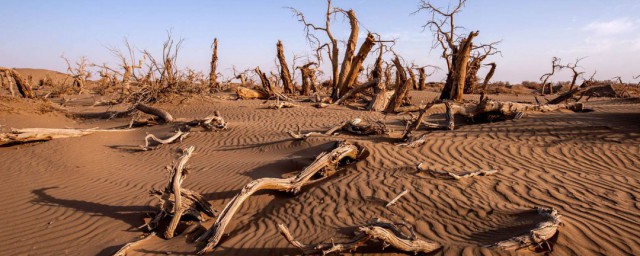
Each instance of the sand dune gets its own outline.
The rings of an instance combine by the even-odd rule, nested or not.
[[[312,137],[305,141],[292,141],[285,132],[300,126],[302,131],[322,131],[342,121],[357,117],[383,121],[391,128],[401,132],[403,116],[353,110],[340,105],[318,110],[304,103],[298,108],[276,110],[264,109],[261,101],[227,101],[212,99],[192,99],[178,106],[162,105],[178,117],[202,117],[218,109],[229,123],[229,131],[191,134],[183,143],[164,145],[154,151],[138,151],[146,133],[167,136],[173,131],[170,125],[156,126],[123,133],[98,133],[86,136],[0,149],[4,179],[0,192],[5,198],[1,216],[5,224],[0,229],[0,255],[109,255],[144,233],[136,229],[154,208],[156,201],[148,195],[148,189],[163,187],[169,174],[164,168],[175,158],[177,148],[193,145],[197,148],[189,163],[192,169],[184,187],[200,192],[219,210],[249,181],[263,177],[278,177],[302,170],[318,154],[330,148],[333,140],[348,139],[368,149],[368,156],[332,178],[306,188],[296,195],[272,192],[259,193],[246,201],[227,228],[227,233],[214,255],[295,255],[300,253],[279,234],[276,225],[283,222],[297,239],[310,243],[337,241],[350,238],[355,228],[375,216],[412,224],[418,236],[444,245],[435,255],[503,255],[511,253],[484,246],[527,232],[542,219],[531,210],[536,206],[557,208],[564,222],[552,242],[555,255],[640,255],[640,199],[640,102],[599,99],[589,104],[596,111],[588,113],[558,112],[532,114],[523,119],[496,123],[462,126],[454,131],[433,131],[423,146],[415,148],[400,147],[384,136],[359,137],[344,135],[333,137]],[[1,103],[15,112],[0,112],[0,127],[96,127],[107,128],[125,124],[129,120],[73,120],[55,112],[44,113],[22,108],[23,101]],[[130,255],[157,254],[194,254],[193,236],[179,236],[167,241],[157,237],[131,249]],[[496,175],[459,180],[442,179],[416,170],[417,162],[434,169],[460,173],[477,170],[499,169]],[[501,100],[534,101],[532,96],[494,96]],[[415,102],[435,97],[434,93],[411,92]],[[411,191],[392,206],[385,207],[386,203],[404,189]],[[433,108],[430,119],[436,123],[445,109]],[[367,247],[358,252],[376,254],[382,251],[378,247]],[[401,253],[388,248],[385,253]],[[534,254],[527,251],[518,251],[523,255]]]

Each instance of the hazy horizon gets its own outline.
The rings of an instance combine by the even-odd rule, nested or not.
[[[309,55],[312,51],[306,41],[303,27],[286,7],[293,7],[303,12],[310,21],[322,23],[327,1],[298,1],[290,0],[268,1],[194,1],[175,3],[164,1],[114,1],[104,2],[82,1],[9,1],[4,2],[0,15],[0,28],[4,36],[0,43],[0,66],[23,68],[42,68],[65,72],[67,64],[59,57],[63,55],[73,60],[85,55],[91,63],[115,65],[118,60],[105,48],[114,46],[122,48],[125,36],[137,49],[146,49],[156,53],[161,49],[167,30],[172,30],[175,38],[185,38],[177,66],[182,69],[188,67],[208,74],[212,39],[217,36],[219,42],[219,71],[228,77],[232,66],[242,70],[259,66],[265,71],[275,71],[275,46],[278,39],[283,41],[287,58]],[[590,0],[586,1],[509,1],[505,0],[475,1],[470,0],[455,22],[468,30],[480,30],[480,35],[476,42],[502,41],[498,47],[502,54],[488,58],[485,62],[496,62],[498,66],[493,81],[538,81],[540,75],[550,70],[550,61],[553,56],[561,58],[563,63],[572,62],[577,58],[586,57],[580,64],[588,75],[597,70],[596,79],[609,79],[620,75],[625,82],[635,81],[632,76],[640,75],[640,68],[635,58],[640,52],[640,2],[631,0],[611,1]],[[431,50],[433,37],[430,31],[423,31],[422,26],[429,18],[427,13],[412,14],[418,8],[419,0],[386,2],[381,0],[365,1],[347,1],[333,0],[333,6],[355,10],[361,25],[359,45],[367,30],[380,34],[384,38],[397,40],[394,50],[409,63],[414,62],[419,65],[444,65],[439,49]],[[340,16],[331,26],[339,39],[347,39],[348,23]],[[570,71],[563,69],[553,81],[569,80]],[[441,70],[428,80],[439,81],[447,74]],[[431,1],[440,6],[446,6],[449,1]],[[484,77],[485,69],[478,74]]]

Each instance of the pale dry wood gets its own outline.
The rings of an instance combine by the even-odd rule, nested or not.
[[[410,190],[406,189],[399,194],[391,200],[384,206],[387,207],[388,207],[396,203],[402,196],[406,195],[409,191]]]
[[[135,109],[147,114],[153,115],[157,117],[162,121],[168,123],[170,123],[174,121],[174,119],[172,115],[167,111],[159,108],[153,107],[140,103],[135,105]]]
[[[561,220],[561,215],[559,215],[557,210],[553,208],[544,208],[536,207],[535,209],[539,215],[547,217],[547,220],[537,224],[536,227],[531,230],[526,234],[518,236],[502,241],[495,243],[489,247],[498,248],[504,250],[516,250],[526,248],[533,250],[537,248],[543,248],[542,245],[546,244],[549,251],[552,249],[548,243],[548,240],[552,238],[558,231],[558,227],[562,221]]]
[[[0,67],[0,73],[4,73],[7,78],[9,81],[9,86],[11,86],[11,82],[13,79],[13,84],[15,84],[21,96],[25,98],[35,98],[36,96],[32,89],[30,84],[21,76],[21,74],[13,69],[6,68],[4,67]]]
[[[113,256],[125,256],[127,255],[127,251],[132,247],[141,243],[155,236],[156,234],[155,232],[151,232],[151,233],[145,235],[139,239],[135,241],[125,244],[123,247],[113,254]]]
[[[280,77],[282,81],[284,89],[284,92],[287,93],[291,94],[295,93],[295,88],[291,79],[291,77],[290,70],[285,58],[283,46],[282,42],[279,40],[277,44],[277,57],[280,64]]]
[[[178,139],[182,143],[183,139],[187,137],[189,133],[187,132],[183,132],[179,129],[175,134],[165,139],[161,139],[152,134],[148,134],[145,138],[145,145],[143,146],[139,146],[144,150],[150,150],[155,148],[157,147],[150,147],[149,145],[149,141],[152,140],[160,144],[169,144],[174,142]]]
[[[377,85],[380,81],[379,79],[373,79],[373,80],[357,86],[353,88],[344,94],[341,98],[334,102],[334,104],[338,105],[342,103],[346,100],[352,97],[356,94],[369,88]]]
[[[247,198],[259,191],[264,190],[272,190],[289,192],[294,194],[298,193],[303,186],[313,183],[326,178],[339,170],[339,164],[344,158],[356,159],[360,155],[361,151],[357,146],[344,142],[340,142],[332,151],[322,153],[308,166],[297,175],[289,178],[263,178],[255,180],[244,186],[240,193],[235,196],[227,205],[218,217],[214,225],[197,239],[200,241],[207,241],[206,245],[199,253],[204,253],[218,245],[226,227],[231,220],[233,216]],[[319,179],[311,180],[318,172],[323,176]]]
[[[236,89],[236,93],[240,99],[265,99],[269,98],[269,97],[268,93],[261,91],[263,90],[258,90],[242,87],[237,87]]]
[[[79,137],[95,133],[96,132],[115,132],[132,131],[129,129],[124,129],[102,130],[94,128],[92,129],[69,129],[47,128],[25,128],[23,129],[12,129],[12,131],[8,133],[4,133],[0,134],[0,146],[7,146],[32,142],[41,141],[46,141],[54,139],[65,138]]]
[[[146,227],[150,230],[155,230],[165,217],[172,217],[164,233],[165,238],[170,239],[174,236],[174,232],[182,217],[189,216],[200,221],[204,221],[216,215],[216,211],[212,207],[199,193],[183,188],[182,183],[186,177],[187,173],[186,165],[196,148],[192,146],[182,151],[182,155],[178,158],[178,163],[174,163],[170,168],[171,173],[169,181],[167,185],[163,191],[152,191],[152,194],[160,197],[160,210],[151,221],[140,227],[141,228]]]
[[[427,253],[432,252],[441,248],[440,244],[431,241],[418,239],[411,228],[411,235],[404,234],[396,224],[375,218],[367,224],[358,228],[356,233],[352,239],[341,243],[322,243],[315,245],[310,245],[302,243],[296,240],[284,224],[279,224],[278,229],[288,242],[294,246],[302,250],[304,254],[326,254],[346,252],[355,252],[357,248],[366,244],[370,241],[377,241],[382,243],[383,248],[390,246],[402,251],[416,253]]]
[[[433,175],[442,176],[448,177],[452,179],[459,180],[466,178],[468,178],[478,176],[486,176],[493,175],[499,172],[498,171],[494,169],[490,170],[483,170],[465,173],[466,174],[456,174],[451,172],[434,170],[423,166],[423,163],[419,163],[417,166],[417,170],[427,172]]]

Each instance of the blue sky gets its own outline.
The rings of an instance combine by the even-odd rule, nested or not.
[[[117,62],[105,46],[123,47],[122,41],[125,36],[137,48],[158,52],[169,28],[174,35],[185,39],[178,65],[207,72],[210,55],[210,46],[214,36],[219,38],[220,71],[228,76],[233,65],[240,70],[259,66],[264,70],[274,70],[275,45],[278,39],[283,41],[288,59],[294,55],[308,55],[310,51],[301,25],[286,7],[294,7],[305,13],[309,20],[322,22],[326,2],[322,0],[178,1],[97,1],[3,0],[0,16],[0,66],[44,68],[62,71],[67,69],[61,55],[74,59],[83,55],[96,64]],[[633,76],[640,74],[640,65],[637,60],[640,53],[640,1],[634,0],[538,0],[532,1],[510,0],[470,0],[457,20],[457,24],[480,32],[477,42],[502,41],[499,47],[503,55],[491,57],[499,66],[493,79],[514,82],[537,79],[550,69],[550,60],[554,55],[566,62],[582,57],[587,57],[581,63],[587,73],[598,70],[597,79],[607,79],[621,75],[625,81],[631,81]],[[334,6],[355,10],[362,25],[361,32],[370,30],[388,38],[397,38],[396,51],[408,61],[421,65],[429,64],[442,66],[444,62],[438,57],[440,50],[431,50],[432,37],[429,31],[422,31],[421,25],[429,18],[426,13],[410,14],[418,8],[419,0],[334,0]],[[340,18],[332,26],[337,37],[346,38],[348,34],[346,21]],[[569,71],[562,71],[556,80],[569,79]],[[430,79],[439,80],[445,76],[444,72],[439,72]],[[434,4],[445,7],[449,1],[435,0]]]

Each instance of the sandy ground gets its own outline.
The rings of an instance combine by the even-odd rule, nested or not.
[[[636,100],[597,99],[588,105],[596,111],[587,113],[559,112],[531,114],[520,120],[464,126],[454,131],[434,131],[420,148],[406,148],[395,145],[393,140],[385,136],[356,137],[348,136],[310,138],[306,141],[292,141],[285,132],[300,126],[303,131],[321,131],[347,119],[358,117],[382,121],[399,132],[407,115],[386,115],[336,106],[318,110],[303,102],[300,108],[275,110],[265,109],[261,101],[231,101],[215,99],[190,99],[178,105],[160,105],[179,117],[203,117],[218,109],[229,123],[229,131],[191,134],[183,143],[167,145],[153,151],[138,151],[145,134],[169,135],[173,127],[164,125],[117,133],[98,133],[87,136],[4,148],[0,148],[3,181],[0,189],[3,205],[0,215],[0,255],[109,255],[144,233],[136,229],[158,203],[147,193],[150,189],[163,187],[169,174],[164,167],[174,160],[178,148],[194,145],[197,153],[189,161],[191,171],[183,186],[199,192],[219,211],[249,181],[263,177],[279,177],[301,170],[319,153],[329,149],[333,141],[347,139],[365,147],[369,153],[368,157],[329,179],[304,189],[297,195],[273,192],[260,193],[247,200],[231,223],[215,255],[293,255],[301,253],[280,236],[275,225],[285,223],[297,239],[311,243],[350,238],[353,228],[376,216],[414,225],[417,236],[441,243],[444,248],[433,255],[506,255],[511,253],[482,246],[525,233],[540,220],[529,210],[535,206],[553,207],[559,210],[564,222],[553,241],[553,255],[640,255],[640,103]],[[109,128],[126,124],[129,120],[71,120],[38,102],[3,100],[0,105],[0,129],[31,127],[94,127]],[[168,241],[157,237],[133,248],[128,255],[190,255],[196,250],[192,236],[180,236]],[[416,162],[441,171],[461,172],[495,168],[501,170],[497,175],[457,181],[440,179],[416,171]],[[98,107],[88,107],[89,101],[80,99],[67,107],[75,111],[104,111]],[[384,204],[405,189],[411,191],[388,209]],[[495,96],[500,100],[534,101],[532,96]],[[413,91],[414,101],[427,100],[436,94]],[[442,121],[443,109],[433,109],[430,121]],[[378,253],[381,247],[365,247],[359,252]],[[401,254],[387,247],[384,253]],[[528,251],[518,251],[522,255],[535,254]]]

